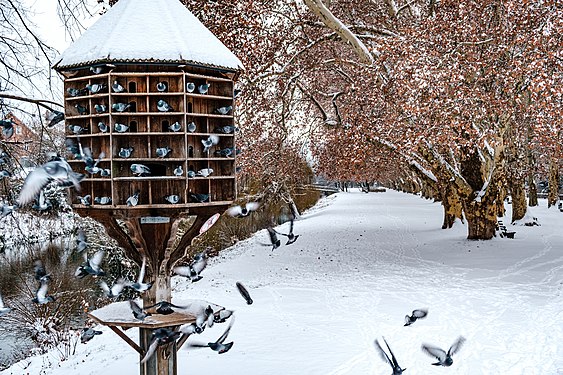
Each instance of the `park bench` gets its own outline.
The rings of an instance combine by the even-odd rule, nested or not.
[[[504,222],[500,220],[498,221],[497,222],[497,230],[500,230],[500,237],[502,238],[506,237],[507,238],[514,239],[515,231],[508,231],[506,227],[503,223]]]

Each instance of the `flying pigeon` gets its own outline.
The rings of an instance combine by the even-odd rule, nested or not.
[[[32,209],[34,209],[40,211],[44,211],[51,207],[51,203],[47,201],[45,197],[44,190],[40,190],[39,195],[36,199],[34,204],[32,205]]]
[[[119,157],[125,158],[129,158],[134,150],[134,148],[133,147],[130,147],[126,148],[120,148],[120,150],[118,154]]]
[[[161,148],[156,148],[156,155],[161,158],[163,158],[167,156],[172,150],[171,148],[167,147],[159,147]]]
[[[421,319],[426,317],[429,310],[425,309],[416,309],[412,311],[412,315],[411,316],[407,315],[405,317],[405,322],[404,326],[409,326],[414,323],[417,319]]]
[[[119,278],[110,289],[108,285],[105,281],[100,281],[100,286],[107,298],[114,299],[118,297],[119,297],[125,286],[125,280],[121,278]]]
[[[85,232],[81,229],[79,229],[77,233],[76,242],[76,250],[78,253],[82,253],[88,246],[87,238],[86,237]]]
[[[172,107],[165,101],[161,99],[157,103],[157,110],[160,112],[169,112],[173,111]]]
[[[80,190],[80,181],[84,176],[77,173],[73,172],[70,166],[66,161],[61,159],[48,162],[34,169],[26,178],[17,201],[20,206],[22,206],[34,200],[42,189],[51,182],[55,181],[61,186],[75,185],[76,190]]]
[[[88,275],[99,276],[105,276],[105,272],[101,268],[100,266],[103,260],[105,254],[105,250],[98,250],[89,260],[85,251],[84,254],[85,261],[82,265],[78,267],[74,275],[79,278],[83,278]]]
[[[190,192],[188,194],[191,202],[200,203],[208,202],[209,200],[209,194],[198,193],[194,193]]]
[[[177,121],[176,121],[168,127],[168,129],[174,132],[177,132],[181,130],[181,124]]]
[[[195,122],[190,122],[187,127],[188,132],[193,133],[196,131],[196,126]]]
[[[233,108],[232,105],[228,105],[230,106],[221,107],[216,109],[217,114],[226,115],[230,112],[231,112]]]
[[[131,104],[123,103],[116,103],[112,104],[112,110],[118,112],[124,112],[131,107]]]
[[[153,330],[151,343],[148,348],[145,355],[141,361],[141,363],[145,363],[149,359],[150,359],[156,350],[158,346],[166,345],[175,341],[181,334],[181,332],[165,328],[160,328]]]
[[[272,251],[276,249],[281,245],[281,241],[277,238],[277,233],[272,227],[268,227],[267,229],[271,243],[269,244],[261,244],[264,246],[272,246]]]
[[[140,268],[138,277],[137,282],[129,282],[125,285],[131,288],[140,293],[144,292],[148,290],[152,287],[152,283],[144,283],[143,281],[145,276],[146,264],[146,257],[143,257],[143,259],[142,264]]]
[[[174,304],[170,303],[166,301],[162,301],[152,305],[144,308],[145,311],[149,311],[150,309],[154,309],[153,311],[158,314],[165,315],[167,315],[172,314],[175,310],[173,309],[184,310],[188,307],[186,306],[178,306]]]
[[[210,83],[206,83],[198,86],[198,92],[201,94],[207,94],[208,92],[209,86],[210,88]]]
[[[94,197],[94,202],[99,205],[107,205],[112,203],[112,201],[111,197],[105,196],[101,196],[103,197]]]
[[[139,196],[140,192],[138,189],[135,193],[126,200],[126,205],[132,207],[137,206],[137,205],[139,201]]]
[[[180,199],[181,198],[177,195],[174,194],[166,196],[163,198],[168,202],[172,204],[176,204],[179,203]]]
[[[45,117],[46,121],[48,121],[47,127],[51,128],[52,127],[60,122],[64,120],[65,117],[64,113],[56,110],[51,110],[53,111],[48,111],[45,113]]]
[[[237,289],[245,300],[248,305],[251,305],[253,302],[253,300],[250,295],[247,289],[242,283],[237,281],[236,284]]]
[[[159,82],[156,87],[157,91],[160,92],[167,92],[168,90],[168,84],[165,82]]]
[[[288,238],[288,242],[287,240],[286,245],[288,245],[292,244],[298,239],[299,235],[295,235],[293,232],[294,225],[294,221],[292,218],[290,221],[289,229],[289,233],[285,234],[285,233],[276,232],[279,234],[287,237]]]
[[[194,92],[195,88],[195,84],[192,82],[187,82],[186,86],[186,90],[189,94],[190,93]]]
[[[50,274],[47,274],[46,270],[43,263],[40,259],[36,259],[34,263],[34,276],[36,280],[40,282],[40,283],[45,281],[46,282],[50,280]]]
[[[260,204],[257,202],[247,202],[244,207],[243,207],[239,205],[234,206],[227,209],[227,214],[233,217],[239,218],[248,216],[251,212],[255,211],[259,208]]]
[[[101,92],[107,88],[108,87],[104,84],[88,84],[87,86],[86,84],[86,89],[92,93],[92,94],[96,94]]]
[[[78,112],[79,115],[87,115],[89,113],[88,108],[78,104],[75,104],[75,107]]]
[[[117,80],[115,81],[114,81],[111,87],[113,92],[117,93],[121,93],[125,91],[125,89]]]
[[[81,125],[74,125],[72,124],[68,126],[69,130],[74,134],[81,134],[88,131],[88,128],[80,126]]]
[[[91,206],[91,196],[89,193],[88,195],[82,196],[77,196],[77,197],[82,205],[87,206]]]
[[[124,124],[119,123],[115,123],[114,128],[115,131],[119,133],[123,133],[127,131],[129,128],[130,127]]]
[[[173,172],[175,176],[182,176],[183,174],[183,169],[181,165],[178,165],[174,170]]]
[[[38,304],[46,304],[55,300],[56,299],[52,296],[48,296],[47,294],[48,290],[48,285],[49,281],[48,279],[44,279],[40,281],[40,286],[36,292],[36,297],[32,299],[32,301]]]
[[[391,360],[385,351],[383,349],[377,340],[374,341],[376,348],[379,352],[381,358],[391,366],[393,370],[393,374],[391,375],[401,375],[406,369],[407,368],[402,369],[398,363],[398,362],[392,351],[384,337],[383,339],[388,349],[391,356]]]
[[[95,104],[94,106],[95,112],[99,114],[107,112],[107,106],[102,104]]]
[[[134,317],[139,320],[143,321],[146,317],[151,316],[151,314],[144,311],[135,301],[131,300],[130,301],[130,306]]]
[[[203,153],[208,152],[210,148],[214,145],[216,145],[219,143],[220,139],[217,135],[208,135],[210,136],[206,139],[202,139],[201,141],[204,146],[204,148]]]
[[[231,318],[228,326],[224,332],[219,338],[216,342],[209,342],[208,344],[196,343],[189,343],[188,346],[194,348],[199,348],[208,347],[217,352],[221,354],[225,353],[231,349],[234,343],[235,342],[231,342],[224,345],[224,342],[228,336],[234,322],[234,316]]]
[[[429,355],[437,358],[438,362],[431,364],[437,366],[451,366],[453,363],[452,355],[459,351],[463,344],[467,340],[462,336],[460,336],[449,349],[447,353],[443,350],[439,348],[430,345],[424,344],[422,346],[422,350]]]
[[[5,306],[2,296],[0,294],[0,317],[7,314],[8,313],[13,309],[10,308]]]
[[[195,255],[193,261],[187,266],[178,266],[173,268],[173,272],[178,275],[188,278],[193,282],[196,282],[202,279],[201,273],[207,265],[207,257],[205,252],[202,252]]]
[[[81,343],[84,344],[91,340],[94,336],[103,334],[102,333],[102,331],[95,330],[91,328],[83,328],[81,335]]]
[[[132,164],[130,168],[133,174],[134,174],[138,176],[142,176],[151,173],[150,169],[146,166],[142,164]]]
[[[108,127],[104,122],[100,121],[97,125],[100,132],[104,133],[108,132],[109,128]]]
[[[213,173],[214,172],[212,168],[204,168],[200,170],[197,173],[198,176],[207,177]]]
[[[101,160],[105,157],[105,153],[101,152],[98,156],[98,159],[94,160],[91,151],[87,146],[83,148],[80,142],[78,142],[78,146],[81,158],[85,164],[85,170],[92,174],[96,174],[102,170],[97,166]]]
[[[227,319],[231,317],[234,312],[235,311],[231,310],[223,309],[214,314],[214,322],[217,323],[224,323]]]

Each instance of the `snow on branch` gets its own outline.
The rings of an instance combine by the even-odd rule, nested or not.
[[[438,181],[435,175],[429,170],[425,168],[415,160],[411,159],[408,163],[417,169],[426,176],[426,177],[435,182],[439,182]]]

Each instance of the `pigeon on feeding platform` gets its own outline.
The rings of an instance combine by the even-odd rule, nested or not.
[[[80,126],[81,125],[74,125],[72,124],[68,126],[69,130],[74,134],[76,134],[78,135],[88,131],[88,128]]]
[[[56,110],[51,110],[53,111],[47,111],[45,114],[45,118],[47,122],[48,120],[47,127],[49,127],[50,128],[62,121],[63,121],[65,117],[64,113]]]
[[[157,110],[160,112],[172,112],[173,110],[171,106],[165,101],[161,99],[157,103]]]
[[[104,66],[96,66],[94,67],[90,67],[90,71],[95,74],[100,74],[104,72],[105,68]]]
[[[101,120],[97,125],[100,132],[105,133],[107,133],[109,129],[107,125],[103,122]]]
[[[156,148],[156,155],[161,158],[163,158],[167,156],[172,150],[170,147],[159,147],[161,148]]]
[[[186,85],[186,91],[189,93],[193,93],[195,89],[195,84],[192,82],[187,82]]]
[[[50,274],[47,274],[46,270],[43,263],[40,259],[36,259],[34,263],[34,275],[35,279],[41,283],[41,282],[50,280]]]
[[[121,93],[125,92],[125,88],[116,80],[115,80],[112,85],[111,87],[113,92],[117,93]]]
[[[129,128],[129,126],[124,124],[119,123],[115,123],[114,128],[115,131],[119,133],[123,133],[127,131]]]
[[[98,204],[99,205],[108,205],[112,203],[112,201],[111,197],[105,196],[101,196],[103,197],[94,197],[94,203]]]
[[[234,151],[234,148],[228,147],[227,148],[219,150],[216,150],[214,153],[215,156],[220,157],[231,157]]]
[[[248,305],[251,305],[253,302],[253,300],[250,295],[247,289],[242,283],[237,281],[236,284],[236,286],[239,292],[245,300]]]
[[[172,314],[175,310],[173,309],[184,310],[188,307],[186,306],[178,306],[174,304],[170,303],[166,301],[162,301],[147,307],[146,306],[144,310],[148,312],[149,310],[154,309],[155,313],[163,315],[167,315]]]
[[[202,84],[198,86],[198,92],[201,94],[207,94],[208,92],[208,90],[211,84],[207,83],[206,84]]]
[[[178,275],[188,278],[193,282],[196,282],[202,279],[202,276],[199,274],[207,267],[207,257],[205,252],[202,252],[195,255],[193,261],[187,266],[179,266],[173,268],[173,272]]]
[[[88,244],[87,239],[85,233],[82,229],[79,229],[77,233],[76,244],[76,252],[81,253],[88,247]]]
[[[137,205],[139,201],[139,196],[140,192],[138,189],[135,193],[126,200],[126,205],[132,207],[137,206]]]
[[[210,136],[206,139],[202,139],[201,141],[204,147],[203,153],[204,153],[208,152],[210,148],[214,145],[216,145],[219,143],[220,139],[217,135],[208,135]]]
[[[227,214],[233,217],[239,218],[248,216],[251,212],[255,211],[259,208],[260,204],[257,202],[247,202],[244,207],[243,207],[239,205],[234,206],[227,209]]]
[[[262,246],[272,246],[272,251],[276,249],[281,245],[281,241],[277,238],[277,233],[272,227],[268,227],[267,229],[269,236],[270,242],[272,243],[268,244],[261,243]]]
[[[45,279],[40,282],[40,286],[36,292],[36,297],[32,299],[32,301],[38,304],[46,304],[55,300],[56,299],[52,296],[47,295],[48,291],[48,289],[49,279]]]
[[[217,323],[224,323],[227,319],[231,317],[234,312],[235,311],[231,310],[223,309],[214,314],[214,322]]]
[[[234,316],[231,318],[228,326],[224,332],[219,338],[216,342],[209,342],[208,344],[198,343],[189,343],[188,346],[194,348],[199,348],[208,347],[217,352],[221,354],[225,353],[231,349],[234,343],[232,342],[225,344],[224,343],[231,329],[234,322]]]
[[[131,106],[131,104],[125,103],[115,103],[113,104],[112,105],[112,110],[116,112],[124,112],[130,108]]]
[[[196,131],[196,126],[195,122],[191,121],[193,122],[190,122],[187,126],[187,128],[188,132],[193,133]]]
[[[182,176],[183,174],[183,169],[181,165],[180,165],[176,167],[173,172],[175,176]]]
[[[100,176],[105,177],[107,177],[111,175],[111,170],[106,168],[107,169],[101,169],[100,174]]]
[[[120,150],[118,154],[119,157],[125,158],[129,158],[134,150],[134,148],[133,147],[130,147],[126,148],[120,148]]]
[[[438,362],[431,364],[437,366],[445,366],[447,367],[452,365],[453,361],[452,357],[455,353],[459,351],[463,344],[467,340],[462,336],[460,336],[449,349],[447,353],[443,350],[439,348],[430,345],[424,344],[422,346],[422,350],[429,355],[437,358]]]
[[[175,341],[181,334],[181,332],[165,328],[158,328],[153,331],[151,343],[148,348],[145,355],[141,361],[141,363],[145,363],[149,359],[150,359],[156,350],[158,346],[169,344]]]
[[[91,328],[83,328],[80,339],[82,344],[84,344],[90,341],[94,336],[103,334],[102,333],[102,331],[95,330]]]
[[[32,206],[32,209],[40,211],[44,211],[48,209],[52,206],[50,202],[47,201],[45,197],[44,190],[41,190],[38,197],[36,198],[35,202]]]
[[[107,88],[108,87],[104,84],[88,84],[87,86],[86,84],[86,89],[92,93],[93,94],[101,93],[101,92]]]
[[[287,237],[289,239],[288,240],[285,245],[289,245],[292,244],[298,239],[299,235],[295,235],[293,232],[294,225],[294,221],[292,218],[290,221],[289,229],[289,233],[285,234],[285,233],[276,232],[279,234]]]
[[[150,169],[146,166],[142,164],[132,164],[130,168],[133,174],[134,174],[138,176],[142,176],[151,173]]]
[[[46,163],[34,169],[26,178],[17,201],[20,206],[22,206],[32,201],[46,185],[53,181],[57,182],[59,186],[66,186],[73,185],[79,192],[80,188],[80,181],[85,176],[80,174],[73,172],[69,164],[64,160],[55,160]]]
[[[168,202],[172,204],[176,204],[179,203],[180,199],[181,198],[177,195],[174,194],[166,196],[163,198]]]
[[[77,196],[77,197],[82,205],[87,206],[91,206],[92,202],[91,201],[91,195],[87,194],[89,195],[81,196]]]
[[[10,308],[5,306],[2,296],[0,294],[0,317],[7,314],[8,313],[13,309]]]
[[[95,112],[99,114],[107,112],[107,106],[102,104],[95,104],[94,106]]]
[[[110,289],[108,285],[105,281],[100,281],[100,286],[107,298],[114,299],[118,297],[119,297],[125,286],[125,280],[121,278],[114,283],[114,284]]]
[[[89,260],[85,251],[84,254],[85,261],[82,265],[78,267],[74,275],[79,278],[83,278],[88,275],[99,276],[105,276],[105,272],[101,268],[100,266],[103,260],[105,254],[105,250],[98,250]]]
[[[230,106],[226,106],[218,108],[216,110],[217,113],[222,115],[226,115],[230,112],[231,112],[233,108],[232,105],[228,105]]]
[[[177,132],[181,130],[181,124],[177,121],[176,121],[168,127],[168,129],[174,132]]]
[[[207,177],[213,173],[214,172],[212,168],[204,168],[200,170],[197,173],[198,176]]]
[[[134,317],[139,320],[143,321],[146,317],[151,316],[151,314],[144,311],[135,301],[131,300],[130,301],[130,306]]]
[[[144,283],[143,281],[145,276],[146,264],[146,257],[143,257],[142,264],[140,268],[138,277],[137,282],[129,282],[125,285],[131,288],[140,293],[144,292],[148,290],[152,287],[152,283]]]
[[[417,319],[421,319],[426,317],[429,310],[425,309],[416,309],[412,311],[412,315],[411,316],[407,315],[405,317],[405,322],[404,326],[409,326],[414,323]]]
[[[168,90],[168,85],[167,83],[162,81],[162,82],[157,83],[156,88],[158,92],[167,92]]]
[[[201,203],[208,202],[209,200],[209,194],[206,194],[189,192],[188,194],[189,196],[190,201],[196,203]]]
[[[81,90],[74,88],[67,88],[66,93],[71,97],[76,97],[80,95],[81,94]]]
[[[89,113],[88,108],[78,104],[75,104],[75,107],[79,115],[86,115]]]
[[[383,349],[377,340],[374,341],[375,346],[378,351],[381,358],[391,366],[393,370],[393,374],[391,375],[401,375],[406,369],[407,368],[402,369],[398,363],[397,359],[396,358],[390,348],[384,337],[383,339],[388,349],[391,356],[391,359]]]

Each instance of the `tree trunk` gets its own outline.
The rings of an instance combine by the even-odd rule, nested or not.
[[[552,158],[550,163],[548,185],[549,189],[548,196],[548,208],[556,205],[559,198],[558,190],[559,180],[558,161],[556,158]]]
[[[523,180],[512,180],[510,188],[512,199],[512,217],[511,222],[524,218],[527,209],[524,182]]]
[[[457,193],[455,189],[452,184],[447,184],[442,195],[442,205],[444,212],[444,218],[443,222],[442,229],[448,229],[453,227],[455,220],[459,218],[463,223],[463,209],[462,204]]]
[[[478,202],[474,200],[464,203],[464,211],[468,226],[468,239],[475,240],[488,240],[494,237],[497,223],[496,206],[487,201],[483,202]]]
[[[529,173],[528,178],[528,185],[529,189],[528,194],[528,205],[531,207],[539,206],[538,205],[537,186],[534,179],[533,173]]]

